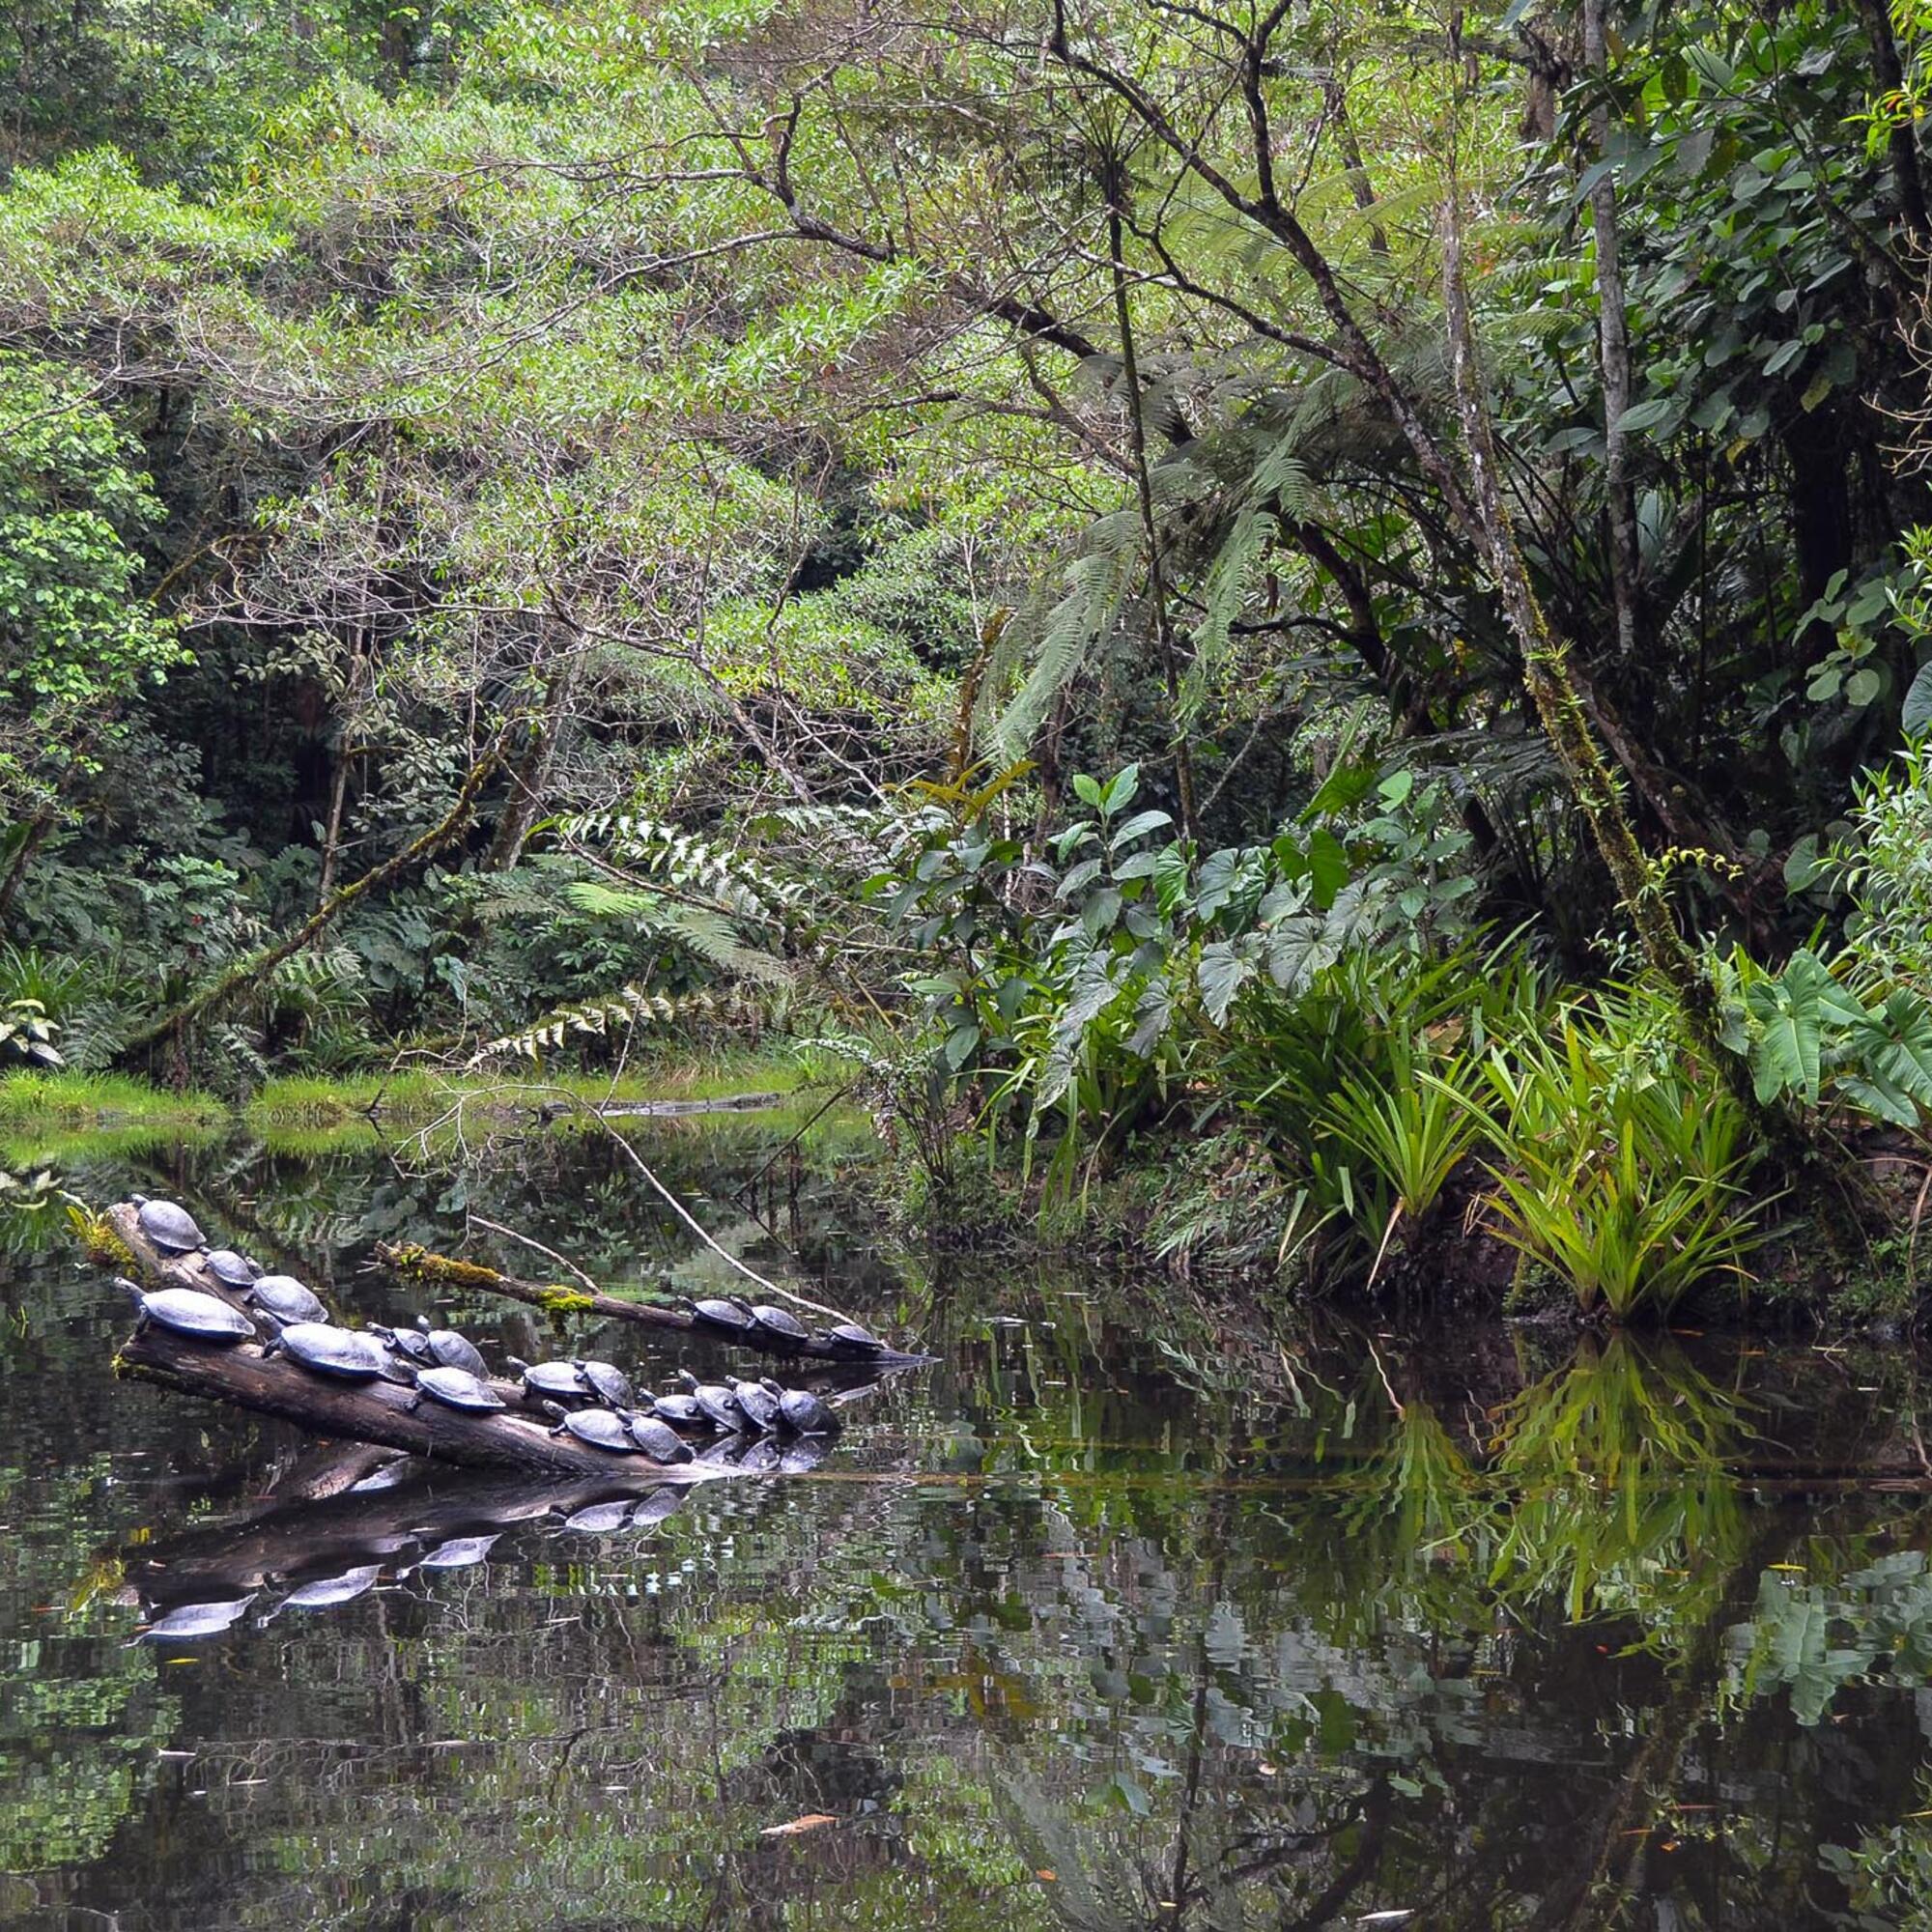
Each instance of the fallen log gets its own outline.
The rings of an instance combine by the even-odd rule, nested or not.
[[[630,1300],[586,1288],[521,1279],[483,1264],[439,1255],[415,1245],[397,1246],[377,1242],[373,1250],[376,1261],[403,1280],[431,1289],[499,1294],[554,1315],[582,1314],[663,1329],[697,1333],[777,1358],[835,1361],[846,1367],[900,1369],[928,1364],[934,1357],[889,1349],[876,1355],[854,1357],[814,1337],[802,1346],[782,1349],[753,1335],[725,1337],[721,1330],[707,1329],[687,1311],[656,1303]]]
[[[668,1472],[641,1458],[616,1458],[567,1435],[554,1437],[541,1420],[516,1410],[473,1415],[422,1400],[400,1383],[333,1381],[307,1372],[283,1355],[265,1358],[259,1346],[213,1347],[151,1324],[122,1346],[116,1368],[175,1391],[287,1420],[325,1437],[384,1446],[458,1466],[524,1470],[534,1474],[631,1479],[660,1481]],[[151,1287],[180,1287],[213,1293],[246,1312],[246,1303],[211,1274],[198,1255],[167,1257],[145,1238],[132,1204],[118,1204],[103,1218],[112,1241],[90,1240],[90,1254],[107,1265],[125,1266]],[[505,1401],[521,1407],[521,1389],[513,1383],[493,1383]]]

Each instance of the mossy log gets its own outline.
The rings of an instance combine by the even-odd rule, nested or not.
[[[854,1357],[815,1338],[799,1347],[781,1349],[754,1335],[729,1336],[696,1322],[689,1312],[660,1304],[629,1300],[580,1287],[522,1279],[479,1264],[442,1256],[414,1245],[394,1246],[378,1242],[373,1251],[378,1262],[400,1278],[433,1289],[500,1294],[553,1314],[582,1314],[663,1329],[696,1333],[752,1351],[785,1360],[805,1359],[838,1362],[848,1369],[900,1369],[928,1363],[933,1357],[888,1349],[878,1355]]]
[[[505,1381],[493,1384],[512,1408],[501,1413],[469,1414],[416,1397],[402,1383],[335,1381],[314,1375],[283,1356],[266,1357],[254,1343],[226,1348],[199,1343],[152,1324],[123,1345],[116,1365],[128,1373],[176,1391],[284,1419],[324,1437],[385,1446],[461,1467],[519,1470],[552,1476],[660,1482],[668,1472],[641,1458],[617,1458],[566,1436],[553,1436],[543,1420],[522,1411],[521,1388]],[[105,1224],[147,1286],[193,1288],[245,1309],[245,1304],[208,1271],[199,1256],[165,1257],[142,1235],[134,1206],[122,1203],[106,1210]]]

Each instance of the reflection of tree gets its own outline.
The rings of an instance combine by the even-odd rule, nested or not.
[[[111,1473],[105,1456],[94,1458],[28,1490],[20,1469],[0,1471],[0,1520],[12,1525],[0,1542],[0,1608],[9,1629],[45,1633],[0,1648],[0,1872],[37,1872],[99,1859],[134,1804],[155,1747],[165,1740],[175,1720],[174,1700],[157,1691],[152,1659],[126,1651],[109,1628],[121,1619],[100,1601],[98,1586],[113,1579],[90,1577],[88,1550],[98,1536],[98,1501]]]

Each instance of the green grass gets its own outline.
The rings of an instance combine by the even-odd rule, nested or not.
[[[219,1100],[201,1093],[173,1094],[128,1076],[66,1071],[57,1073],[26,1072],[0,1078],[0,1133],[16,1134],[135,1126],[199,1128],[220,1125],[228,1112]]]

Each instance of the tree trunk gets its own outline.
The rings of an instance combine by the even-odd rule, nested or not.
[[[1634,492],[1628,470],[1628,436],[1622,420],[1631,404],[1632,373],[1614,177],[1605,168],[1591,192],[1599,311],[1599,340],[1605,435],[1605,499],[1617,659],[1626,666],[1634,661],[1637,645],[1640,563]],[[1599,167],[1605,167],[1611,128],[1609,109],[1601,93],[1607,83],[1604,0],[1585,0],[1583,15],[1584,59],[1601,96],[1591,114],[1592,142]]]

